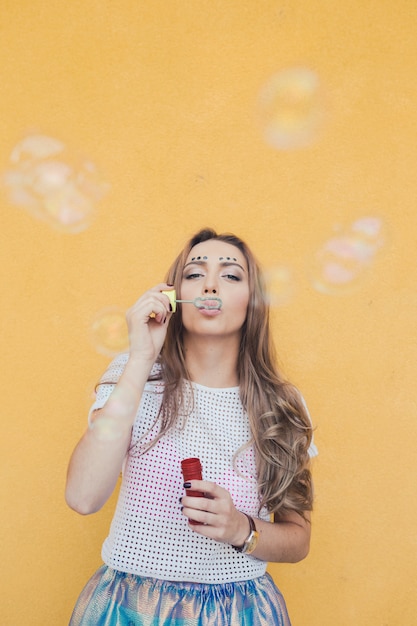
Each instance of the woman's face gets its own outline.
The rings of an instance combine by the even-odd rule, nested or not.
[[[197,298],[208,298],[207,306],[216,306],[215,298],[221,298],[221,308],[198,308],[192,304],[181,304],[183,324],[187,331],[202,335],[221,336],[239,335],[246,318],[250,294],[247,262],[242,252],[235,245],[213,239],[195,245],[191,250],[185,264],[182,277],[180,298],[186,300],[193,300]]]

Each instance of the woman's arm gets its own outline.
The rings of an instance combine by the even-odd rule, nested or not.
[[[259,519],[255,519],[255,524],[259,534],[259,540],[255,550],[252,552],[252,556],[270,562],[296,563],[304,559],[308,555],[310,546],[311,526],[311,518],[308,512],[305,518],[294,512],[281,517],[278,521],[268,522]]]
[[[103,506],[115,488],[130,443],[132,426],[136,417],[145,384],[162,347],[171,313],[169,311],[170,304],[167,296],[160,291],[169,287],[164,283],[148,291],[128,310],[126,315],[129,332],[130,348],[129,358],[123,372],[112,393],[103,407],[94,413],[93,427],[87,430],[77,445],[71,457],[68,469],[65,497],[69,506],[81,514],[87,514],[95,512]]]
[[[230,494],[227,490],[212,482],[192,480],[191,489],[204,492],[208,498],[199,498],[187,496],[182,497],[183,514],[193,520],[200,521],[204,525],[189,525],[196,532],[222,542],[241,547],[250,533],[248,518],[244,514],[235,508]],[[273,522],[264,521],[257,518],[254,520],[259,536],[257,545],[251,555],[259,559],[272,562],[297,562],[305,558],[309,552],[311,528],[310,517],[307,512],[305,519],[295,512],[280,517]]]
[[[147,380],[152,364],[148,366],[131,355],[123,373],[104,407],[94,412],[93,427],[87,429],[71,456],[68,469],[65,496],[68,506],[81,514],[88,514],[96,512],[103,506],[114,490],[130,443],[132,427],[140,401],[144,386]],[[106,422],[110,429],[110,435],[104,431]]]

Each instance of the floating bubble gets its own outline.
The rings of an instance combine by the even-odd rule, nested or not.
[[[294,293],[294,283],[292,270],[289,267],[282,265],[267,268],[264,272],[264,278],[267,291],[267,297],[268,301],[271,306],[281,306],[287,303],[292,297]]]
[[[37,134],[31,134],[18,143],[12,151],[10,157],[10,168],[3,174],[3,183],[11,203],[24,209],[37,218],[46,222],[54,228],[66,233],[77,233],[87,229],[95,216],[97,203],[108,189],[108,185],[101,179],[93,162],[70,153],[64,143],[55,138]]]
[[[272,147],[283,150],[302,148],[308,146],[316,140],[322,127],[325,115],[324,96],[318,75],[309,68],[301,67],[294,67],[285,69],[271,77],[261,90],[258,99],[258,115],[264,138]]]
[[[18,163],[27,159],[40,159],[48,158],[61,153],[65,148],[65,144],[57,139],[39,134],[29,134],[15,146],[10,156],[10,161],[13,163]]]
[[[116,307],[108,307],[98,312],[91,325],[91,333],[92,341],[96,351],[107,356],[115,356],[127,350],[129,346],[129,341],[128,330],[124,311]]]
[[[378,217],[364,217],[353,221],[351,228],[352,232],[359,238],[370,245],[375,249],[382,247],[385,239],[384,230],[384,226],[381,219]]]
[[[316,253],[309,265],[309,272],[313,287],[319,292],[332,295],[351,293],[366,276],[373,264],[376,254],[383,244],[382,227],[382,220],[376,217],[365,217],[355,221],[343,232],[327,240]]]
[[[131,422],[135,407],[128,391],[115,386],[102,410],[95,410],[91,409],[88,416],[88,425],[98,439],[104,441],[114,440],[120,438],[129,426]]]
[[[101,441],[112,441],[120,438],[123,433],[123,426],[116,416],[110,416],[105,414],[99,413],[97,417],[94,417],[94,411],[89,420],[89,428],[93,431],[96,438]]]

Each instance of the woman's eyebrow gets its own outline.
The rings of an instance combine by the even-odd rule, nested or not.
[[[222,266],[235,266],[239,267],[242,271],[245,271],[244,267],[242,266],[238,263],[234,261],[226,261],[228,260],[221,261],[218,263]],[[184,265],[184,269],[190,265],[201,265],[205,266],[207,265],[207,261],[203,260],[192,260]]]
[[[239,263],[232,261],[224,261],[220,262],[221,267],[222,266],[235,266],[239,267],[243,271],[245,271],[244,267],[239,264]]]

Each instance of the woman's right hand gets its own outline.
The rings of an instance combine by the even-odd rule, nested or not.
[[[146,292],[138,299],[134,305],[127,310],[126,317],[128,327],[130,344],[130,355],[138,355],[145,360],[154,363],[158,356],[162,348],[165,338],[169,321],[172,315],[171,308],[168,296],[162,293],[162,290],[168,290],[174,287],[165,283],[160,283]]]

